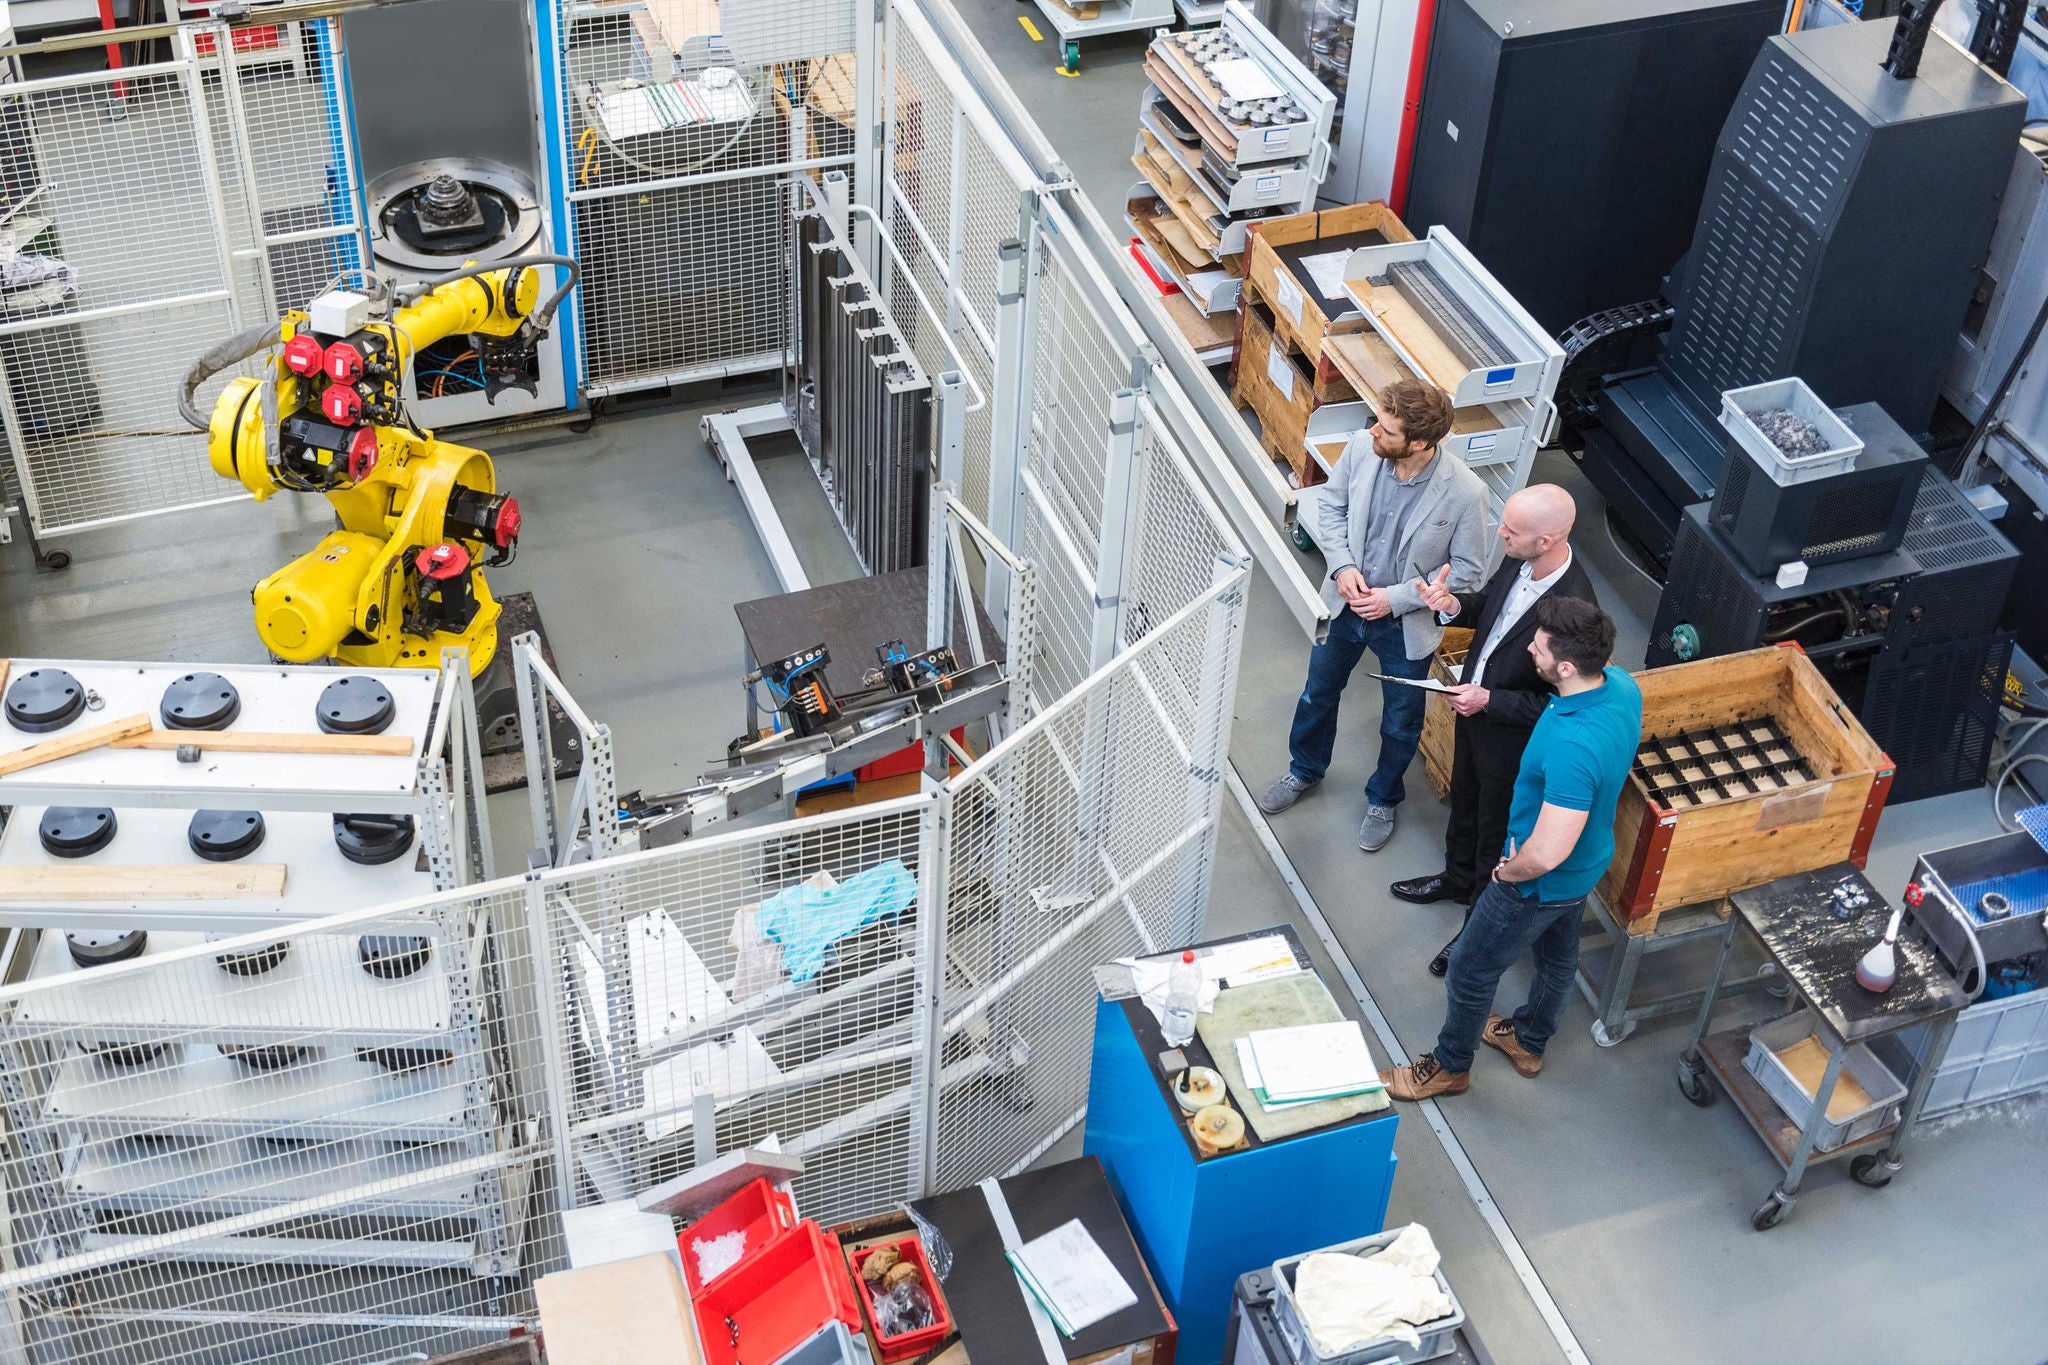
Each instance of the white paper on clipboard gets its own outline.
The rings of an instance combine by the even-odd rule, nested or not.
[[[1369,676],[1381,681],[1416,687],[1429,691],[1448,694],[1452,688],[1432,678],[1410,679],[1377,673],[1367,672]]]

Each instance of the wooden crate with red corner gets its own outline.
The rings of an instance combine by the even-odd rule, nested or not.
[[[1424,723],[1419,746],[1428,783],[1440,800],[1447,800],[1454,754],[1455,715],[1445,695],[1433,692],[1426,695]],[[1447,686],[1455,683],[1475,633],[1470,628],[1452,627],[1447,629],[1431,661],[1430,678]]]
[[[1342,387],[1345,397],[1356,397],[1322,354],[1326,336],[1363,330],[1368,326],[1362,314],[1331,320],[1320,307],[1318,291],[1303,282],[1279,249],[1309,242],[1373,232],[1388,242],[1413,242],[1414,235],[1384,203],[1366,202],[1310,213],[1283,216],[1248,225],[1246,289],[1275,312],[1278,333],[1291,350],[1303,355],[1319,386]]]
[[[1289,354],[1274,333],[1272,315],[1263,305],[1248,302],[1241,310],[1241,339],[1233,375],[1232,400],[1238,408],[1248,408],[1259,418],[1261,443],[1272,458],[1289,464],[1298,486],[1305,487],[1325,481],[1321,468],[1308,458],[1305,447],[1307,420],[1315,406],[1308,376],[1300,359]]]
[[[1649,933],[1665,910],[1721,899],[1731,892],[1845,860],[1863,866],[1890,787],[1894,766],[1798,646],[1782,645],[1636,673],[1643,695],[1643,744],[1615,812],[1615,855],[1598,889],[1606,904],[1636,933]],[[1727,759],[1705,738],[1712,732],[1763,720],[1771,721],[1808,768],[1777,786],[1760,786],[1742,775],[1747,757]],[[1697,765],[1645,755],[1714,754]]]

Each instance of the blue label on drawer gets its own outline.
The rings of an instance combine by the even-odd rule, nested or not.
[[[1255,180],[1255,196],[1261,199],[1272,198],[1280,193],[1282,182],[1282,177],[1278,175],[1259,176]]]
[[[1510,382],[1514,379],[1516,371],[1513,367],[1490,370],[1486,373],[1484,383],[1489,386],[1494,386]]]
[[[1480,452],[1491,450],[1497,442],[1497,437],[1493,435],[1471,437],[1467,443],[1467,450],[1474,452]]]
[[[1263,132],[1263,145],[1268,147],[1285,146],[1291,133],[1288,128],[1269,128]]]

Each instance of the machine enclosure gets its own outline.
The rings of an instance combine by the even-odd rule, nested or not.
[[[252,593],[258,634],[267,649],[286,662],[309,663],[333,655],[351,629],[352,616],[364,581],[383,543],[368,534],[338,531],[329,534],[314,548],[260,581]]]
[[[1436,11],[1404,217],[1418,235],[1439,222],[1449,228],[1547,329],[1555,332],[1599,309],[1654,297],[1687,247],[1715,149],[1715,135],[1763,42],[1779,29],[1784,7],[1773,0],[1445,0]]]
[[[1810,568],[1838,561],[1886,553],[1902,543],[1927,461],[1924,451],[1875,404],[1861,404],[1838,413],[1865,443],[1853,469],[1781,486],[1750,452],[1731,439],[1727,464],[1710,513],[1710,522],[1751,572],[1774,577],[1781,566],[1801,560]]]

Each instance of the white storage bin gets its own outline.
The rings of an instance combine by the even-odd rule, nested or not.
[[[1447,1355],[1456,1350],[1456,1334],[1467,1318],[1440,1268],[1435,1272],[1438,1285],[1454,1306],[1451,1314],[1416,1328],[1421,1344],[1414,1348],[1389,1335],[1375,1338],[1339,1355],[1327,1356],[1318,1353],[1307,1331],[1294,1298],[1295,1269],[1308,1255],[1325,1254],[1339,1255],[1375,1251],[1390,1246],[1405,1229],[1405,1225],[1367,1237],[1280,1260],[1273,1267],[1275,1285],[1274,1320],[1298,1365],[1415,1365]]]
[[[1722,392],[1721,424],[1781,487],[1852,469],[1865,444],[1800,378],[1792,377]],[[1813,425],[1827,443],[1827,449],[1809,455],[1791,456],[1780,450],[1754,423],[1753,416],[1783,409]]]
[[[1816,1031],[1818,1020],[1811,1010],[1803,1010],[1754,1027],[1744,1065],[1789,1117],[1802,1126],[1814,1107],[1814,1097],[1776,1055]],[[1904,1100],[1908,1089],[1865,1045],[1857,1044],[1846,1051],[1840,1075],[1854,1078],[1870,1096],[1871,1104],[1838,1120],[1822,1119],[1815,1138],[1816,1151],[1829,1151],[1880,1130],[1893,1121],[1895,1107]]]

